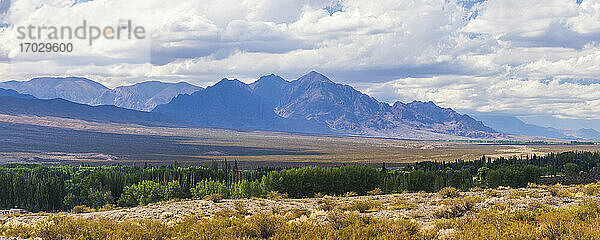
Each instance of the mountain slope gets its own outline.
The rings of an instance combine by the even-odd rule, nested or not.
[[[52,116],[54,117],[69,118],[91,121],[104,122],[130,123],[154,126],[158,126],[177,125],[178,121],[172,119],[159,114],[120,108],[115,106],[91,106],[72,102],[62,99],[52,99],[48,100],[23,98],[0,96],[0,114],[19,115]]]
[[[39,99],[49,99],[60,98],[77,103],[93,105],[114,105],[120,107],[137,110],[148,111],[152,110],[156,105],[167,103],[174,97],[180,94],[190,94],[202,88],[186,83],[166,83],[155,81],[144,82],[129,86],[122,86],[114,89],[110,89],[99,83],[85,78],[70,77],[62,78],[44,77],[46,78],[35,78],[28,81],[18,81],[0,82],[0,88],[11,89],[23,94],[30,94]]]
[[[31,95],[25,94],[21,94],[13,90],[0,88],[0,96],[8,97],[23,98],[30,99],[34,99],[36,98]]]
[[[180,95],[172,100],[169,104],[159,106],[152,111],[159,112],[197,125],[215,127],[242,128],[249,128],[253,129],[265,126],[269,128],[278,117],[258,96],[252,94],[246,85],[236,80],[223,79],[213,86],[190,95]]]
[[[276,108],[280,103],[283,97],[289,90],[291,86],[290,82],[285,80],[279,76],[273,74],[261,77],[253,83],[249,85],[251,91],[262,98],[264,102],[272,108]]]
[[[433,132],[474,137],[485,137],[490,133],[495,133],[496,131],[492,128],[491,128],[465,114],[460,114],[450,108],[442,108],[436,105],[432,101],[426,102],[414,101],[407,104],[397,102],[391,107],[395,117],[410,125],[423,129],[428,129]]]
[[[325,123],[331,128],[338,131],[358,133],[364,132],[364,128],[369,128],[382,129],[392,124],[389,120],[391,117],[389,105],[379,102],[373,98],[356,90],[349,86],[335,83],[323,75],[313,71],[290,83],[289,89],[283,96],[275,110],[279,115],[287,118],[304,119],[311,119]]]
[[[288,131],[313,132],[326,133],[327,128],[311,121],[293,120],[284,119],[276,114],[271,107],[259,96],[252,92],[250,86],[243,83],[238,80],[233,80],[223,79],[215,85],[199,91],[190,95],[180,95],[173,99],[170,103],[158,106],[152,111],[166,115],[176,119],[181,119],[187,123],[199,126],[212,127],[219,127],[239,129],[273,130]]]

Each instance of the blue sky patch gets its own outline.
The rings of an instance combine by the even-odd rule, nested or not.
[[[329,5],[324,8],[324,9],[328,11],[330,15],[332,15],[336,12],[342,12],[343,10],[343,6],[340,0],[336,1],[334,1]]]

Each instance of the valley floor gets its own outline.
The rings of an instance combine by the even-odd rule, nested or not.
[[[362,164],[379,167],[383,161],[389,168],[400,168],[409,163],[425,161],[447,161],[480,159],[484,155],[490,157],[536,155],[541,156],[551,152],[557,153],[568,151],[600,151],[600,145],[538,144],[526,144],[478,143],[439,141],[430,141],[322,135],[313,135],[259,131],[240,131],[211,128],[190,128],[150,127],[130,124],[104,123],[52,117],[18,116],[0,114],[0,141],[7,144],[0,144],[0,163],[32,163],[56,165],[66,164],[79,165],[84,164],[93,166],[114,164],[143,166],[144,164],[161,165],[172,164],[177,161],[185,165],[196,165],[209,166],[212,161],[237,160],[241,169],[255,169],[260,166],[278,167],[325,166],[338,166],[344,164]],[[520,139],[526,141],[545,139]]]

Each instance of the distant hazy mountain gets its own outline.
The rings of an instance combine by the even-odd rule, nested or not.
[[[513,116],[497,115],[491,115],[479,114],[474,117],[480,120],[487,125],[502,133],[528,136],[569,139],[579,139],[600,140],[600,132],[593,129],[566,130],[549,127],[544,127],[532,124],[528,124]]]
[[[90,121],[104,122],[131,123],[156,126],[163,126],[176,124],[180,122],[159,114],[139,111],[121,108],[114,106],[91,106],[72,102],[62,99],[55,99],[47,100],[0,96],[0,114],[20,115],[51,116],[56,117],[78,119]]]
[[[583,129],[573,130],[568,130],[556,129],[556,130],[561,132],[569,137],[574,138],[584,139],[593,140],[600,140],[600,132],[597,131],[593,129],[585,128],[581,128]]]
[[[11,89],[23,94],[29,94],[40,99],[49,99],[60,98],[74,102],[88,104],[94,101],[97,97],[110,90],[101,84],[85,78],[70,77],[62,78],[45,77],[43,78],[35,78],[28,81],[18,81],[0,82],[0,88]]]
[[[323,75],[313,71],[290,83],[277,75],[264,76],[251,84],[245,84],[239,81],[225,79],[213,86],[190,95],[180,95],[167,104],[158,106],[153,111],[199,125],[217,127],[263,129],[268,130],[288,130],[303,131],[300,126],[311,126],[308,130],[315,132],[330,131],[335,133],[398,137],[439,136],[439,134],[447,134],[474,137],[492,137],[498,135],[494,130],[473,119],[467,115],[459,114],[448,108],[441,108],[432,103],[414,102],[407,104],[398,102],[392,107],[356,90],[350,86],[334,83]]]
[[[528,124],[515,117],[511,116],[495,115],[476,115],[475,118],[481,120],[482,122],[498,131],[509,134],[513,134],[527,136],[545,137],[554,138],[567,138],[567,136],[556,129],[538,126],[539,125]]]
[[[105,92],[92,103],[92,105],[113,105],[125,108],[145,111],[149,111],[156,107],[157,105],[167,103],[174,97],[180,94],[191,94],[201,89],[201,88],[184,82],[176,83],[167,83],[155,81],[148,81],[129,86],[124,86],[118,87],[113,90]]]
[[[93,105],[113,105],[125,108],[138,110],[149,111],[159,104],[167,103],[174,97],[180,94],[190,94],[202,88],[185,83],[165,83],[154,81],[140,83],[130,86],[124,86],[110,89],[97,82],[84,78],[71,77],[63,78],[58,78],[46,77],[44,78],[35,78],[29,81],[18,81],[0,82],[0,88],[11,89],[23,94],[30,94],[39,99],[49,99],[60,98],[78,103]]]
[[[30,99],[34,99],[36,98],[31,95],[25,94],[21,94],[13,90],[0,88],[0,96],[9,97],[23,98]]]

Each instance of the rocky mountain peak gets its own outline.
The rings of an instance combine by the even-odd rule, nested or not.
[[[322,74],[315,71],[312,71],[305,75],[304,75],[295,81],[294,82],[306,84],[317,83],[335,83],[332,81],[327,77]]]

